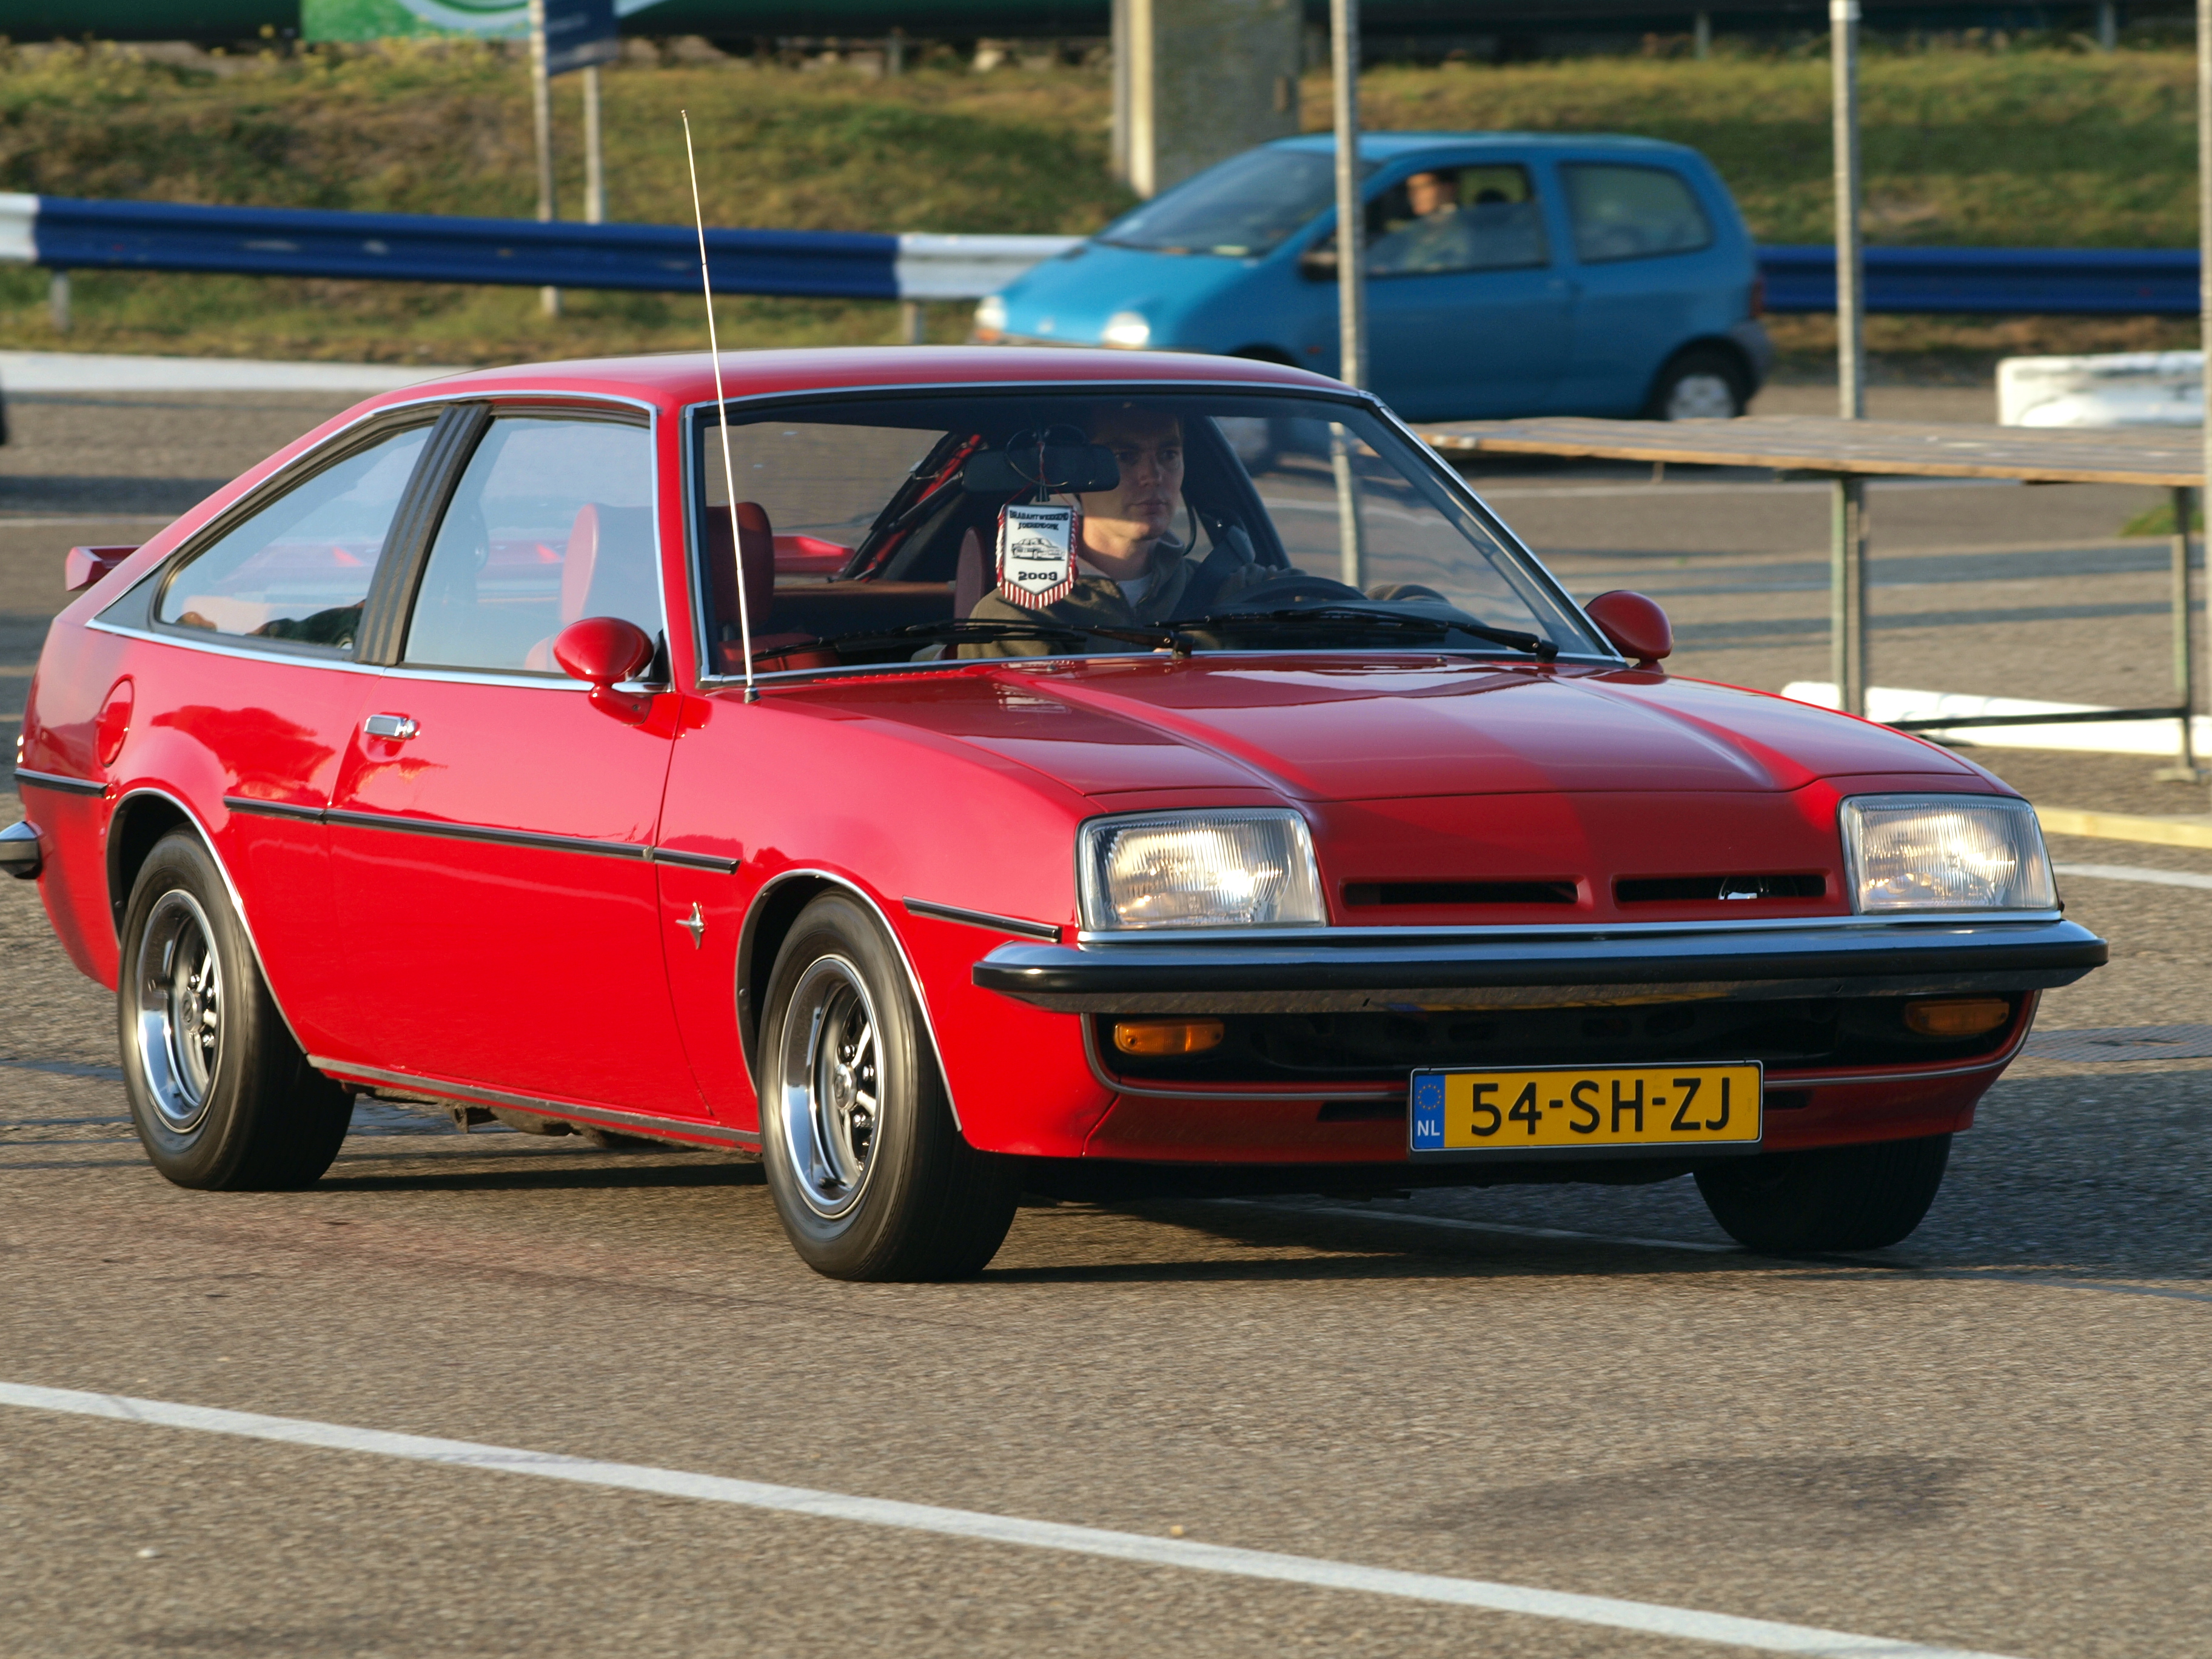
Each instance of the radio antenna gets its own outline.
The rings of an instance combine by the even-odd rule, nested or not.
[[[680,109],[698,240],[710,352],[720,422],[721,455],[732,536],[732,553],[735,568],[741,647],[743,653],[745,702],[757,702],[758,693],[755,686],[745,572],[728,438],[729,423],[713,311],[711,284],[694,152],[687,111]]]

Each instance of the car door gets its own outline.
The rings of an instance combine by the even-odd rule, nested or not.
[[[333,942],[337,931],[322,813],[332,796],[366,675],[359,664],[360,618],[425,456],[436,410],[415,408],[374,416],[327,442],[213,522],[170,562],[102,613],[102,624],[144,632],[178,648],[139,653],[134,673],[106,693],[119,737],[140,710],[118,778],[129,788],[147,779],[185,795],[208,823],[240,896],[269,981],[295,1033],[310,1046],[328,1039],[350,991]]]
[[[430,1078],[507,1097],[670,1117],[702,1116],[669,1005],[652,853],[679,699],[667,691],[600,706],[553,663],[552,640],[565,625],[589,616],[617,616],[662,638],[653,433],[641,411],[610,404],[472,409],[477,434],[456,462],[434,534],[380,617],[373,647],[389,665],[361,705],[330,817],[334,881],[357,1003],[349,1060],[391,1074]]]
[[[1675,349],[1696,333],[1699,309],[1735,276],[1728,254],[1718,246],[1712,219],[1687,177],[1674,168],[1656,164],[1591,161],[1563,162],[1559,169],[1577,264],[1572,347],[1554,405],[1565,412],[1627,416],[1641,412],[1659,369]]]
[[[1567,358],[1573,301],[1569,281],[1556,264],[1536,180],[1529,168],[1516,163],[1439,163],[1388,183],[1368,200],[1367,254],[1370,377],[1376,391],[1401,412],[1422,419],[1503,416],[1537,412],[1546,407]]]

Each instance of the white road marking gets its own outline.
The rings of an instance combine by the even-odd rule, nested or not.
[[[1488,1610],[1817,1659],[2002,1659],[1993,1654],[1755,1619],[1133,1534],[495,1446],[131,1397],[0,1382],[0,1405],[455,1467],[473,1468],[1090,1557]]]
[[[2212,874],[2147,867],[2099,864],[2056,863],[2052,867],[2059,875],[2142,883],[2198,889],[2212,889]]]

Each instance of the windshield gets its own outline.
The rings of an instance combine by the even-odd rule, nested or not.
[[[1328,152],[1262,148],[1236,156],[1172,189],[1107,227],[1097,240],[1115,246],[1179,253],[1202,252],[1233,257],[1257,257],[1267,253],[1334,203],[1334,157]],[[1373,173],[1376,164],[1364,163],[1362,175]]]
[[[1146,652],[1417,650],[1530,657],[1613,654],[1595,640],[1555,582],[1490,520],[1435,458],[1358,404],[1182,388],[842,398],[734,416],[726,437],[737,508],[726,489],[721,428],[711,405],[699,410],[692,434],[692,517],[708,675],[742,675],[748,623],[757,674],[959,659]]]

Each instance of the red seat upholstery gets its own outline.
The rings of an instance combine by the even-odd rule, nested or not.
[[[755,501],[737,503],[738,557],[732,557],[731,514],[726,509],[708,508],[703,550],[713,607],[714,672],[740,675],[745,668],[739,623],[739,572],[741,567],[746,617],[758,671],[835,665],[836,653],[800,648],[813,645],[813,635],[770,632],[767,626],[775,605],[775,533],[767,511]]]
[[[589,616],[611,616],[635,623],[650,635],[658,630],[659,608],[649,511],[641,508],[615,508],[588,501],[577,511],[563,550],[558,613],[560,629]],[[538,672],[555,671],[551,635],[535,644],[526,655],[525,668]]]

